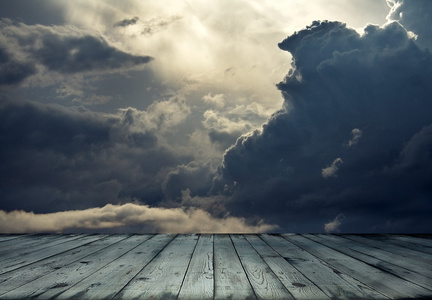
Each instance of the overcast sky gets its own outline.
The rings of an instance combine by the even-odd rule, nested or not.
[[[0,8],[0,232],[351,232],[432,232],[432,197],[432,1],[426,0],[286,0],[190,1],[2,0]]]

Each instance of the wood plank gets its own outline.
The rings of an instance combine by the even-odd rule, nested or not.
[[[331,299],[322,291],[312,282],[296,269],[275,251],[257,235],[246,235],[245,237],[267,264],[282,283],[293,296],[296,299]]]
[[[199,240],[195,249],[187,272],[182,285],[178,299],[213,299],[214,286],[213,267],[213,235],[204,234],[199,236]]]
[[[126,238],[126,236],[112,236],[108,238],[101,237],[101,238],[94,241],[66,251],[29,265],[23,268],[20,268],[0,275],[0,296],[5,293],[17,288],[38,278],[55,271],[69,264],[82,259],[87,256],[122,240]]]
[[[214,240],[214,299],[256,299],[256,297],[237,254],[229,235],[215,235]]]
[[[421,245],[425,247],[427,247],[432,248],[432,239],[428,238],[417,237],[413,236],[403,235],[397,235],[393,236],[397,239],[398,239]]]
[[[432,264],[429,245],[432,240],[432,236],[390,235],[351,235],[347,235],[297,234],[271,235],[267,234],[229,235],[166,235],[160,234],[152,235],[42,235],[38,234],[24,235],[0,235],[0,250],[5,255],[0,257],[0,299],[124,299],[214,299],[354,299],[406,299],[413,298],[432,299]]]
[[[0,243],[3,242],[16,239],[26,236],[29,236],[25,234],[0,234]]]
[[[245,271],[258,299],[294,299],[290,292],[285,287],[271,269],[259,255],[243,235],[230,235],[237,253]]]
[[[88,256],[81,260],[65,266],[53,272],[38,278],[22,286],[3,295],[1,297],[16,299],[30,298],[37,299],[48,299],[56,296],[83,279],[97,271],[112,261],[126,253],[138,245],[143,241],[144,237],[140,235],[136,236],[130,236],[118,243],[116,243]]]
[[[88,277],[82,280],[58,296],[56,299],[112,299],[118,292],[124,288],[129,281],[130,281],[173,239],[175,235],[169,234],[160,234],[156,235],[148,235],[144,237],[144,242],[124,255],[113,261]]]
[[[15,253],[18,251],[36,246],[37,245],[42,245],[53,240],[66,238],[61,236],[52,234],[46,234],[48,235],[43,235],[25,236],[17,240],[12,240],[6,241],[1,244],[0,253],[0,260],[3,260],[3,258]]]
[[[179,292],[191,258],[198,239],[198,235],[178,235],[175,239],[168,244],[148,265],[137,274],[135,278],[128,283],[113,299],[175,299]]]
[[[85,235],[84,237],[72,240],[67,240],[66,242],[62,243],[50,248],[40,249],[39,251],[31,252],[23,256],[18,256],[4,261],[0,261],[0,275],[26,266],[47,258],[80,246],[87,243],[100,239],[104,237],[103,235]],[[64,238],[67,239],[67,237]]]
[[[401,247],[406,248],[417,251],[421,253],[420,256],[422,253],[426,253],[432,255],[432,248],[422,245],[415,243],[414,243],[399,239],[393,235],[385,234],[381,235],[376,235],[368,236],[369,238],[387,243],[388,243]]]
[[[310,280],[328,296],[333,299],[350,299],[354,298],[365,299],[381,299],[386,298],[381,294],[377,293],[362,283],[335,268],[324,261],[285,239],[279,235],[262,235],[263,240],[268,244],[302,274]]]
[[[432,255],[428,254],[420,253],[416,250],[407,249],[407,248],[395,245],[388,243],[375,239],[369,238],[369,236],[353,235],[348,234],[343,236],[344,238],[352,240],[366,245],[370,248],[377,248],[390,253],[395,254],[404,258],[410,259],[414,259],[416,261],[422,261],[430,266],[432,263]],[[430,248],[425,246],[421,245],[425,248]]]
[[[356,259],[343,254],[328,247],[315,242],[299,235],[297,236],[284,236],[285,238],[300,247],[317,257],[325,261],[339,272],[344,273],[355,278],[363,284],[391,298],[412,297],[424,297],[431,294],[429,291],[419,286],[413,284],[395,276],[394,275],[373,267]],[[372,296],[372,294],[369,298],[378,297],[378,295]]]
[[[47,248],[51,248],[63,243],[84,237],[86,235],[80,234],[82,235],[76,234],[70,235],[57,235],[58,238],[43,242],[39,242],[35,244],[20,248],[5,255],[1,257],[0,262],[7,260],[10,261],[18,257],[30,255],[34,255],[34,253]]]
[[[302,235],[316,242],[318,242],[326,246],[350,256],[382,270],[393,274],[399,277],[428,289],[432,289],[432,280],[429,278],[417,273],[415,270],[411,271],[391,263],[382,260],[372,252],[367,249],[365,249],[361,246],[357,247],[349,243],[347,244],[345,240],[339,237],[332,235],[319,235]]]
[[[419,255],[418,251],[414,251],[389,244],[387,244],[374,240],[359,236],[349,235],[344,236],[345,241],[349,240],[354,241],[350,244],[355,245],[357,243],[362,244],[364,250],[379,256],[383,261],[391,262],[409,270],[415,269],[418,273],[428,277],[432,277],[432,258],[429,258],[428,254]]]

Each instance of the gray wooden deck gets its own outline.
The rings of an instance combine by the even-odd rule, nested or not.
[[[428,235],[419,236],[401,235],[309,235],[287,234],[278,235],[256,234],[242,235],[200,234],[181,235],[169,234],[143,235],[101,235],[72,234],[68,235],[0,235],[0,299],[206,299],[410,299],[432,299],[432,237]]]

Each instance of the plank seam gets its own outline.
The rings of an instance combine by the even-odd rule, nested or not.
[[[332,298],[332,295],[330,295],[320,288],[319,286],[315,285],[313,280],[307,276],[302,271],[292,264],[285,258],[283,256],[283,254],[278,251],[274,248],[268,243],[263,239],[262,239],[261,235],[258,236],[271,248],[283,258],[285,259],[286,262],[290,265],[311,282],[330,299]],[[276,235],[282,238],[288,242],[292,244],[291,242],[285,239],[284,238],[282,235],[278,234]]]
[[[432,291],[432,289],[428,288],[425,287],[409,279],[400,276],[391,271],[386,269],[367,262],[362,259],[343,252],[338,250],[338,249],[318,241],[313,240],[305,236],[304,237],[312,241],[320,244],[324,246],[340,253],[347,256],[355,259],[374,268],[378,269],[384,272],[392,275],[398,278],[416,285],[420,287],[420,288],[424,288]],[[395,264],[391,263],[375,257],[371,255],[349,248],[349,249],[353,251],[373,258],[389,264],[402,269],[415,273],[419,276],[422,276],[426,278],[430,278],[420,274],[414,270],[411,270]]]
[[[245,236],[245,239],[251,246],[258,255],[267,266],[270,271],[274,274],[274,276],[281,284],[292,297],[294,300],[295,298],[294,296],[284,284],[274,272],[272,269],[265,260],[263,256],[261,256],[261,255],[248,239]],[[259,236],[255,235],[256,236],[259,238],[260,238]]]
[[[215,277],[216,277],[215,271],[216,267],[215,262],[215,241],[215,234],[212,234],[212,241],[213,239],[212,247],[212,255],[213,273],[213,295],[212,299],[214,300],[215,299],[216,289],[216,281]]]
[[[177,300],[181,292],[186,276],[188,271],[194,254],[199,241],[200,238],[201,240],[201,234],[199,234],[195,245],[189,260],[188,265],[185,272],[183,277],[182,282],[179,288],[178,294],[177,294],[175,299]]]
[[[237,249],[232,239],[231,234],[229,234],[229,237],[234,249],[237,256],[239,260],[245,275],[251,288],[254,295],[256,299],[259,299],[257,295],[249,277],[242,260],[238,253]]]
[[[143,241],[128,251],[119,256],[113,260],[102,266],[98,269],[93,272],[94,273],[89,274],[81,279],[81,280],[70,286],[68,288],[61,292],[54,296],[56,297],[67,291],[81,282],[87,278],[91,276],[97,272],[102,269],[109,264],[119,259],[124,256],[128,253],[144,243],[156,235],[153,235],[153,236]],[[104,248],[94,252],[95,253],[104,249],[111,246],[124,241],[127,239],[132,238],[132,237],[137,235],[138,234],[133,234],[123,239],[118,241]],[[87,257],[93,254],[93,253],[83,257],[83,258]]]
[[[97,239],[98,240],[90,241],[88,242],[79,246],[73,247],[64,251],[57,253],[51,255],[40,259],[32,262],[28,264],[22,266],[15,269],[12,269],[2,273],[0,271],[0,275],[6,274],[9,272],[15,271],[29,266],[33,264],[37,263],[46,259],[48,259],[60,254],[64,253],[71,250],[76,249],[78,248],[94,242],[102,240],[109,237],[110,236],[114,234],[111,234],[111,235]]]
[[[25,267],[44,260],[55,256],[72,250],[77,249],[86,245],[106,239],[116,234],[111,234],[109,235],[101,238],[81,245],[58,253],[50,256],[46,258],[34,262],[23,267]],[[125,238],[98,250],[91,253],[74,261],[73,261],[68,264],[63,266],[64,267],[74,263],[95,253],[103,250],[124,240],[128,238],[127,236],[126,238]],[[18,286],[13,289],[1,294],[0,296],[1,296],[10,292],[14,290],[18,289],[27,284],[31,282],[32,281],[30,281],[22,284],[23,285]],[[43,275],[42,277],[47,276],[58,270],[54,270],[51,272]],[[64,292],[65,291],[63,291],[56,295],[57,296]],[[14,271],[20,269],[21,267],[19,268],[12,270]],[[72,286],[67,288],[67,290],[72,287]],[[96,270],[97,271],[100,269]],[[37,296],[32,296],[35,297]]]
[[[388,295],[384,294],[383,292],[379,291],[360,280],[348,274],[344,273],[347,276],[356,281],[361,283],[370,289],[387,298],[390,299],[392,298]],[[293,244],[307,252],[318,260],[325,265],[331,266],[331,268],[333,268],[337,270],[337,268],[330,263],[326,261],[321,259],[306,249],[286,239],[284,239]],[[332,250],[334,250],[344,255],[347,255],[326,245],[319,243],[320,244]],[[313,242],[316,242],[312,240],[303,235],[300,235],[300,236],[309,240]],[[359,261],[361,261],[360,260],[354,257],[348,256]],[[346,281],[347,283],[352,285],[350,282]],[[364,263],[363,261],[360,262]]]
[[[153,261],[155,257],[156,257],[172,242],[178,235],[177,233],[171,240],[154,255],[152,259],[147,262],[129,281],[110,299],[112,299],[116,298],[129,284],[131,282],[142,272],[145,267]],[[156,236],[155,234],[152,238],[155,236]],[[147,242],[149,240],[148,238]]]

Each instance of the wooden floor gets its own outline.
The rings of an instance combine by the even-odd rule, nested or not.
[[[0,299],[206,299],[410,299],[432,299],[432,236],[386,235],[302,235],[294,234],[272,235],[263,234],[237,235],[183,235],[167,234],[145,235],[77,235],[0,235]]]

